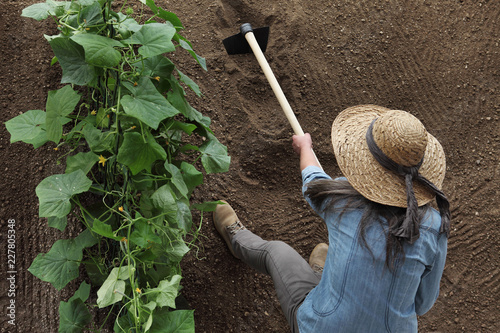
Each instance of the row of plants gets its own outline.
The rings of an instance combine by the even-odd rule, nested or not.
[[[39,216],[47,218],[49,226],[63,231],[70,221],[80,221],[82,232],[74,238],[56,240],[48,253],[38,254],[29,269],[32,274],[59,290],[78,277],[82,267],[86,273],[85,280],[68,301],[60,301],[60,332],[100,331],[104,327],[113,326],[115,332],[194,332],[193,309],[177,309],[182,277],[180,263],[183,257],[194,245],[202,222],[194,223],[192,211],[211,211],[217,202],[191,203],[192,191],[204,182],[204,174],[228,171],[230,161],[226,147],[219,142],[210,129],[210,119],[191,106],[187,100],[188,88],[201,97],[199,86],[178,69],[166,55],[180,48],[187,51],[202,68],[206,70],[205,59],[194,52],[191,43],[179,33],[184,28],[176,15],[159,7],[153,0],[140,0],[140,12],[136,14],[125,0],[115,12],[112,0],[88,0],[56,1],[48,0],[23,9],[22,16],[39,20],[51,19],[57,26],[58,34],[45,37],[54,53],[51,65],[59,64],[62,69],[61,88],[48,93],[45,110],[29,110],[5,123],[13,142],[22,141],[37,148],[48,143],[63,154],[59,159],[65,159],[65,173],[46,177],[36,188],[39,204]],[[92,319],[92,307],[105,312],[105,320],[99,323]],[[96,297],[90,297],[91,285],[98,291]]]

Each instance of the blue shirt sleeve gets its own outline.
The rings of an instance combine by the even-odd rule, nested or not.
[[[434,263],[431,267],[427,268],[422,276],[415,298],[415,308],[417,315],[423,315],[433,306],[439,295],[439,291],[440,281],[443,273],[447,251],[447,238],[445,234],[440,234],[438,237],[438,246],[435,258]]]
[[[307,184],[313,180],[324,179],[333,179],[323,171],[320,167],[314,166],[309,166],[302,170],[302,180],[303,184],[302,188],[302,192],[305,198],[308,203],[312,208],[319,216],[323,217],[320,211],[320,207],[316,207],[306,195],[305,197],[305,192],[307,189]]]

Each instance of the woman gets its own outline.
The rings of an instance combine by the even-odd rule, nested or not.
[[[445,176],[445,155],[439,142],[427,132],[421,122],[409,113],[371,105],[363,105],[345,109],[335,120],[332,127],[332,142],[336,159],[344,177],[333,180],[318,166],[312,150],[312,142],[309,135],[293,137],[293,148],[299,154],[305,198],[327,225],[329,243],[326,256],[325,245],[316,246],[311,255],[309,264],[295,251],[283,242],[265,241],[245,228],[229,205],[218,205],[214,215],[215,226],[234,255],[261,272],[271,275],[283,310],[293,332],[417,332],[417,315],[422,315],[432,307],[439,293],[439,283],[444,269],[450,220],[448,200],[440,189]],[[435,198],[439,212],[429,206]]]

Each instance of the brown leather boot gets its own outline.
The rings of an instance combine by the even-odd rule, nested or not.
[[[319,243],[313,250],[310,255],[309,260],[309,264],[312,269],[316,272],[322,272],[324,267],[327,255],[328,247],[329,246],[325,243]]]
[[[234,234],[240,230],[245,230],[246,228],[242,225],[237,216],[235,212],[229,204],[225,200],[220,200],[226,204],[218,204],[213,214],[213,221],[216,229],[223,238],[232,254],[236,257],[233,250],[231,243],[231,239]]]

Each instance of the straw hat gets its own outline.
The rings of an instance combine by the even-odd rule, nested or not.
[[[418,119],[407,112],[398,110],[394,110],[374,105],[360,105],[346,109],[339,114],[332,125],[332,143],[337,162],[342,172],[352,186],[362,195],[369,200],[386,205],[401,207],[407,207],[407,197],[405,181],[404,177],[383,167],[374,157],[370,151],[366,139],[366,133],[371,123],[376,119],[373,125],[373,139],[382,152],[395,162],[408,167],[417,165],[422,160],[419,173],[433,183],[440,190],[445,176],[446,165],[444,151],[437,139],[427,132],[424,126]],[[419,207],[434,199],[435,194],[417,181],[413,181],[413,187]]]

